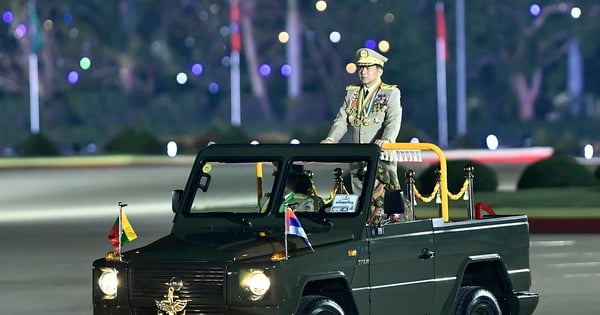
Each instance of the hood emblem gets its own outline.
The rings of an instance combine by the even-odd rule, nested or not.
[[[168,286],[168,291],[166,295],[164,300],[155,300],[155,303],[159,311],[156,313],[159,315],[179,315],[177,314],[185,315],[186,313],[185,309],[187,305],[187,303],[192,300],[179,299],[179,297],[174,295],[174,292],[181,290],[183,287],[183,280],[177,277],[173,277],[164,285]]]

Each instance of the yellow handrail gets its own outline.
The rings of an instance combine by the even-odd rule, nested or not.
[[[447,164],[446,160],[445,155],[441,149],[434,144],[430,143],[387,143],[382,146],[382,150],[429,150],[434,152],[438,157],[440,165],[440,187],[441,209],[442,217],[445,222],[449,222],[448,198],[447,175]]]

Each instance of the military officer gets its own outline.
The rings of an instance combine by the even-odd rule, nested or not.
[[[350,128],[352,143],[375,143],[381,147],[383,144],[396,141],[401,125],[402,109],[400,99],[400,90],[394,85],[383,83],[381,79],[385,63],[388,59],[379,53],[369,48],[360,48],[356,53],[356,61],[360,84],[347,85],[346,90],[346,95],[329,132],[327,136],[321,143],[338,143]],[[393,180],[387,189],[400,189],[397,173],[397,162],[393,155],[388,154],[382,163]],[[358,194],[362,186],[360,180],[354,179],[360,170],[354,169],[352,177],[352,183],[353,193]]]

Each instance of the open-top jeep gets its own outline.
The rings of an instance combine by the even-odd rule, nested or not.
[[[146,246],[96,260],[93,264],[93,314],[200,314],[204,315],[251,314],[532,314],[538,302],[538,294],[528,292],[530,286],[528,221],[526,216],[487,216],[479,220],[471,215],[466,219],[451,221],[449,216],[444,154],[436,146],[429,144],[396,144],[384,145],[388,153],[417,154],[422,150],[432,150],[439,156],[441,172],[440,181],[441,201],[439,217],[424,218],[406,211],[402,191],[386,191],[383,207],[375,205],[373,196],[377,183],[377,168],[382,152],[378,146],[361,144],[308,144],[210,145],[198,153],[184,190],[174,190],[172,200],[174,215],[172,233]],[[363,182],[361,191],[351,191],[348,174]],[[414,195],[407,193],[408,204],[412,209]]]

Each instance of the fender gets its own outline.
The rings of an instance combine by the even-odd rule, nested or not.
[[[475,274],[483,275],[477,284],[491,291],[499,300],[501,296],[512,292],[512,283],[501,256],[496,253],[488,254],[468,256],[457,269],[456,281],[452,288],[451,292],[448,292],[448,297],[443,308],[443,313],[448,313],[452,308],[456,299],[459,288],[464,285],[472,285],[474,280],[471,276]]]

